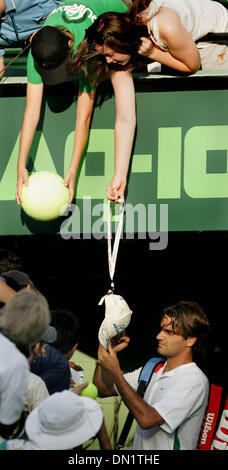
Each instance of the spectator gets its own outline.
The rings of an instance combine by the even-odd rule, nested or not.
[[[26,40],[28,40],[31,34],[40,29],[48,15],[56,6],[62,2],[62,0],[0,0],[0,80],[4,73],[4,61],[5,47],[23,47]]]
[[[42,338],[33,350],[34,356],[31,365],[31,371],[42,379],[46,386],[49,394],[50,394],[70,388],[71,382],[71,373],[67,358],[62,353],[62,352],[49,345],[56,339],[56,329],[55,332],[55,336],[53,339],[53,334],[50,336],[51,329],[55,330],[50,325],[47,334]],[[12,269],[1,273],[0,284],[0,301],[6,300],[16,293],[15,292],[25,287],[34,291],[38,292],[33,282],[29,277],[28,274],[16,269]],[[12,265],[5,263],[5,267],[8,268]],[[75,328],[73,329],[73,324],[71,330],[75,332]],[[62,340],[63,335],[60,332]],[[68,333],[64,330],[66,335]]]
[[[26,399],[29,369],[28,360],[31,360],[31,345],[39,341],[47,328],[51,318],[47,300],[42,296],[26,289],[23,289],[14,295],[4,306],[0,312],[0,436],[5,437],[13,436],[20,431],[23,424],[23,411]]]
[[[62,450],[71,449],[78,447],[101,431],[103,436],[104,424],[102,410],[99,404],[91,398],[78,396],[79,391],[87,385],[85,383],[77,388],[76,393],[71,391],[64,391],[55,393],[42,402],[36,409],[31,412],[27,418],[25,426],[29,440],[15,439],[7,441],[1,446],[5,450]],[[103,448],[111,449],[107,435]]]
[[[210,0],[136,0],[133,4],[130,14],[134,19],[137,16],[147,28],[148,32],[146,36],[141,38],[141,45],[138,52],[147,58],[158,62],[181,72],[193,73],[197,71],[200,67],[204,70],[227,69],[227,61],[228,53],[227,45],[223,44],[209,43],[199,40],[209,33],[220,33],[228,31],[228,12],[226,8],[218,2]],[[195,41],[199,41],[197,45]]]
[[[30,147],[39,121],[44,85],[49,85],[53,86],[64,82],[72,72],[78,76],[79,90],[77,101],[77,112],[75,128],[75,135],[71,161],[66,173],[64,181],[69,190],[69,204],[73,201],[75,193],[75,185],[80,161],[88,139],[90,123],[92,118],[97,83],[88,80],[88,73],[91,67],[90,63],[78,70],[71,68],[72,62],[77,55],[80,45],[96,19],[106,12],[120,12],[120,17],[126,11],[129,4],[129,0],[80,0],[79,4],[67,0],[50,14],[44,25],[31,39],[31,49],[28,54],[27,67],[27,90],[26,105],[21,133],[17,170],[18,174],[16,196],[18,205],[22,203],[22,186],[28,184],[28,172],[26,165]],[[106,76],[111,80],[114,91],[116,108],[115,131],[115,173],[107,188],[107,197],[117,203],[118,197],[124,200],[124,192],[127,181],[127,176],[134,138],[136,123],[134,83],[130,73],[118,69],[119,63],[126,62],[126,55],[115,53],[113,58],[105,57],[109,64],[115,59],[116,64],[112,63],[110,68],[106,71]],[[129,27],[125,33],[129,41],[129,31],[133,29],[130,21]],[[135,30],[131,35],[130,41],[135,39]],[[126,29],[127,25],[123,15],[124,26]]]
[[[25,411],[26,415],[28,414],[46,398],[49,396],[48,390],[44,381],[39,376],[35,374],[30,371],[29,376],[26,401],[25,404]],[[41,343],[52,343],[56,340],[57,334],[56,329],[49,325],[43,336],[41,340],[32,347],[33,353],[33,359],[35,358],[39,351]]]
[[[23,288],[33,289],[35,292],[39,293],[39,292],[34,285],[27,274],[17,269],[11,269],[0,273],[0,306],[4,305],[14,294]],[[9,259],[7,266],[8,268],[11,267],[11,263]]]
[[[26,416],[43,401],[43,400],[49,396],[49,394],[45,383],[39,376],[35,374],[30,371],[29,374],[27,392],[26,400],[25,405],[25,410]]]
[[[6,280],[2,275],[3,272],[6,272],[10,270],[22,271],[22,267],[20,259],[18,258],[16,254],[9,251],[8,250],[0,249],[0,308],[15,294],[15,290],[7,284]],[[22,287],[26,287],[24,284]]]
[[[70,382],[71,378],[70,367],[66,358],[62,353],[50,345],[48,344],[41,343],[39,349],[39,353],[33,361],[31,365],[31,371],[41,377],[45,383],[50,395],[58,391],[59,392],[70,388]]]
[[[79,342],[80,330],[79,320],[77,316],[71,312],[63,309],[51,310],[52,322],[51,323],[55,328],[57,332],[57,337],[55,342],[53,342],[53,347],[61,351],[64,356],[69,360],[71,358],[77,347]]]
[[[78,317],[73,313],[63,309],[58,309],[51,312],[52,318],[52,325],[56,328],[57,332],[57,340],[51,345],[62,353],[66,357],[68,361],[70,366],[72,379],[71,386],[73,386],[75,381],[81,383],[84,375],[83,374],[81,366],[76,364],[70,360],[75,351],[78,346],[79,341],[80,337],[80,326]]]
[[[35,408],[45,399],[49,396],[49,393],[45,383],[42,378],[35,374],[30,371],[29,372],[27,389],[26,398],[24,409],[24,413],[25,419],[31,411]],[[41,339],[38,343],[31,347],[32,352],[32,356],[30,361],[30,365],[34,359],[37,355],[40,349],[40,345],[44,343],[50,343],[56,340],[57,333],[54,327],[48,326],[48,327]],[[24,427],[20,433],[19,437],[27,439]]]

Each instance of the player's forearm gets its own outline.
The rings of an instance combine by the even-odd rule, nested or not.
[[[143,429],[148,429],[154,426],[163,422],[161,416],[157,413],[155,409],[149,405],[134,391],[121,374],[112,377],[127,408],[131,411],[139,425]]]
[[[94,373],[93,382],[96,386],[98,389],[99,393],[99,397],[103,398],[104,397],[112,396],[116,395],[116,392],[114,387],[112,378],[111,377],[108,372],[106,372],[104,368],[98,363],[97,362],[96,367]]]

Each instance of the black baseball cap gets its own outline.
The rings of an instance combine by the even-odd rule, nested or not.
[[[38,291],[29,277],[28,274],[17,270],[10,270],[2,273],[1,276],[5,281],[7,285],[13,289],[17,292],[22,289],[27,287],[29,285],[38,295],[40,291]],[[55,327],[49,325],[45,331],[40,339],[41,340],[47,343],[53,343],[56,341],[57,337],[57,331]]]
[[[29,277],[27,273],[22,272],[18,270],[13,269],[6,272],[1,273],[1,275],[5,280],[6,284],[17,292],[23,288],[27,287],[27,285],[30,285],[32,289],[38,293],[38,291]]]
[[[45,84],[50,85],[55,85],[64,82],[69,75],[68,69],[69,55],[70,50],[68,45],[69,39],[62,31],[55,27],[49,26],[45,26],[38,31],[33,37],[31,44],[31,51],[32,55],[39,67],[39,71]]]

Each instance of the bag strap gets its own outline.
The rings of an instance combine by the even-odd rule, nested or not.
[[[18,28],[15,21],[15,16],[14,16],[16,12],[16,9],[15,8],[9,11],[8,12],[9,15],[12,23],[15,34],[18,42],[20,41],[19,36]]]
[[[138,381],[139,383],[137,390],[137,394],[139,394],[142,398],[144,395],[147,387],[149,383],[154,372],[157,372],[164,364],[165,360],[161,358],[156,358],[156,357],[149,360],[142,369],[140,373]]]
[[[205,418],[203,424],[201,434],[199,440],[199,450],[210,450],[213,437],[220,407],[222,393],[223,387],[218,386],[212,383],[210,387],[210,392],[208,405]]]
[[[142,399],[153,374],[157,372],[164,364],[165,360],[161,358],[152,358],[145,364],[140,373],[138,380],[138,386],[136,392]],[[133,422],[134,418],[133,414],[129,411],[121,433],[119,437],[118,441],[116,445],[116,449],[120,449],[124,447],[126,439],[128,435]]]
[[[111,282],[111,292],[113,292],[114,288],[114,283],[113,281],[115,270],[116,261],[118,252],[119,244],[123,226],[123,218],[125,209],[125,205],[123,203],[121,209],[120,218],[115,236],[114,244],[112,250],[111,240],[112,236],[111,221],[111,208],[110,201],[108,201],[108,220],[107,227],[108,249],[108,261],[109,271]]]
[[[227,450],[228,448],[228,418],[227,420],[228,412],[228,394],[226,389],[226,399],[224,407],[219,424],[213,439],[212,443],[211,450]]]

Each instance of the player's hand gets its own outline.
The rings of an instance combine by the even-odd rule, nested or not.
[[[127,336],[125,331],[124,331],[121,333],[112,338],[110,342],[113,349],[116,353],[121,351],[127,347],[130,341],[130,338]]]
[[[98,354],[98,362],[113,378],[121,374],[122,376],[122,371],[121,371],[116,351],[112,348],[111,343],[109,343],[107,352],[101,344],[99,345]]]
[[[28,172],[26,168],[25,168],[18,170],[17,184],[16,197],[16,198],[18,205],[20,205],[22,201],[22,190],[23,184],[26,186],[28,186]]]

